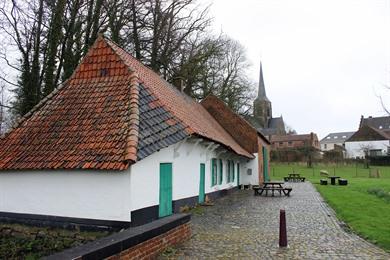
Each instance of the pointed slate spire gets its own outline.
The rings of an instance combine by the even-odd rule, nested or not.
[[[256,99],[260,100],[264,100],[269,101],[269,100],[266,95],[265,86],[263,76],[262,68],[262,64],[260,61],[260,71],[259,80],[258,95]]]

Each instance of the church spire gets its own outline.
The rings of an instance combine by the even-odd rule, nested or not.
[[[258,95],[256,99],[260,100],[264,100],[269,101],[266,95],[265,88],[265,86],[263,76],[262,68],[262,64],[260,61],[260,69],[259,82],[258,91]]]

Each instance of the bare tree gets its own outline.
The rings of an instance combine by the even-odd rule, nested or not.
[[[292,126],[286,124],[285,126],[285,130],[287,135],[292,135],[297,134],[297,131],[291,127]]]
[[[380,101],[381,105],[383,109],[387,115],[390,115],[390,111],[388,107],[385,103],[382,96],[380,95],[378,95],[378,97]],[[385,89],[390,91],[390,87],[386,85],[383,85],[383,86]]]
[[[369,168],[369,162],[370,150],[372,150],[373,146],[371,143],[366,143],[368,144],[361,144],[360,146],[360,150],[363,152],[364,156],[364,166],[365,168]]]
[[[5,120],[4,115],[4,111],[5,107],[4,102],[4,94],[5,88],[4,84],[1,84],[0,87],[0,137],[3,133],[3,124]]]
[[[212,93],[224,100],[233,110],[243,113],[250,110],[251,101],[254,97],[254,84],[247,76],[246,72],[249,64],[242,46],[236,41],[224,35],[215,36],[208,30],[211,23],[207,7],[199,5],[197,0],[53,0],[49,1],[43,0],[12,0],[0,2],[0,34],[7,36],[7,45],[16,50],[18,59],[10,59],[8,50],[0,51],[0,57],[17,75],[17,81],[13,82],[6,77],[2,80],[14,88],[15,100],[12,105],[15,115],[22,115],[26,113],[46,95],[50,93],[60,82],[69,78],[85,53],[96,38],[99,31],[104,31],[107,36],[132,53],[138,59],[174,84],[179,78],[185,87],[184,92],[198,100]]]

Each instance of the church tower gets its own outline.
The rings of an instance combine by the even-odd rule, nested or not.
[[[257,97],[254,101],[253,107],[254,109],[254,118],[260,123],[263,128],[267,128],[269,127],[269,123],[272,117],[272,105],[266,95],[264,82],[261,61],[260,64],[260,71],[259,82],[258,93]]]

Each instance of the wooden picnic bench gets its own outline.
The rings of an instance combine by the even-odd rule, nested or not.
[[[301,176],[299,175],[301,174],[294,173],[290,173],[288,176],[284,177],[284,181],[288,182],[292,181],[293,182],[303,182],[305,181],[305,177]]]
[[[283,182],[264,182],[263,186],[254,186],[253,188],[255,197],[256,196],[261,196],[265,191],[265,196],[268,196],[268,192],[269,190],[273,197],[275,195],[275,191],[278,192],[281,197],[282,193],[286,196],[289,196],[291,191],[292,191],[292,188],[287,188],[282,186]]]

